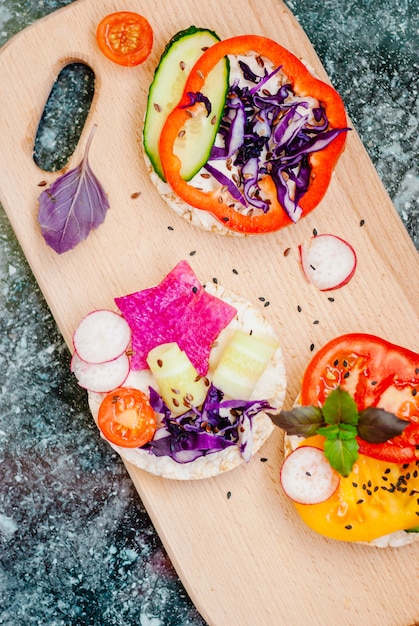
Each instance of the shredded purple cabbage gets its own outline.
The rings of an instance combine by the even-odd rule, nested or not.
[[[162,422],[163,426],[158,429],[153,440],[142,447],[156,456],[168,456],[178,463],[185,463],[193,461],[200,457],[223,450],[228,447],[238,445],[245,462],[249,461],[252,455],[253,440],[252,427],[252,421],[254,416],[261,411],[272,409],[268,402],[263,400],[244,401],[240,400],[223,400],[223,393],[211,384],[205,400],[200,408],[192,408],[182,415],[174,417],[161,397],[153,388],[149,388],[151,405],[156,412],[163,415]]]
[[[212,108],[211,101],[205,95],[200,92],[188,92],[187,95],[190,101],[180,108],[187,108],[192,106],[196,103],[199,102],[204,104],[207,111],[207,118],[211,113]]]
[[[290,84],[280,85],[276,93],[269,92],[264,86],[281,68],[277,68],[269,73],[265,70],[263,76],[258,76],[243,60],[239,62],[244,79],[255,85],[241,87],[237,78],[230,87],[216,143],[212,149],[209,161],[230,160],[235,169],[233,174],[229,175],[207,162],[206,169],[224,186],[228,189],[233,197],[246,207],[254,207],[266,213],[269,209],[269,203],[261,197],[258,182],[266,173],[271,176],[276,186],[278,201],[295,223],[303,213],[298,203],[309,188],[310,176],[309,154],[323,149],[341,133],[350,129],[330,129],[325,109],[321,104],[311,109],[308,101],[292,99],[294,95]]]

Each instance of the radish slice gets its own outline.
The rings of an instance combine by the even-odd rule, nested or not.
[[[351,245],[336,235],[328,234],[321,234],[312,238],[308,246],[300,245],[299,249],[302,268],[307,279],[321,291],[332,290],[343,286],[352,278],[355,272],[357,263],[356,253]]]
[[[73,342],[74,348],[80,358],[89,363],[101,363],[112,361],[122,355],[128,348],[131,338],[131,331],[129,326],[125,319],[119,314],[110,310],[103,309],[92,311],[84,317],[76,329],[73,334]]]
[[[312,446],[301,446],[293,451],[286,459],[283,464],[280,475],[282,487],[286,495],[295,502],[301,504],[318,504],[330,498],[335,492],[339,484],[340,480],[339,476],[329,463],[322,450]]]
[[[107,393],[123,385],[128,376],[130,369],[130,362],[128,356],[124,353],[114,360],[101,363],[89,363],[81,359],[76,352],[74,352],[71,363],[71,370],[76,377],[80,386],[90,391],[98,393]]]

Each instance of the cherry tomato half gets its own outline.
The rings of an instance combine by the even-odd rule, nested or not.
[[[121,387],[106,395],[99,408],[98,417],[98,425],[104,436],[111,442],[122,447],[132,448],[143,446],[151,440],[156,430],[156,415],[150,404],[149,399],[143,392],[137,389],[126,387]]]
[[[149,23],[145,17],[133,12],[122,11],[106,15],[99,24],[97,28],[96,37],[98,45],[102,53],[112,61],[120,65],[127,66],[134,66],[143,62],[149,55],[152,49],[153,41],[153,31]]]

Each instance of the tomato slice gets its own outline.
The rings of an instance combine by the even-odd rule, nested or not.
[[[98,425],[106,439],[119,446],[128,448],[141,447],[152,439],[157,427],[155,413],[150,404],[149,399],[143,392],[137,389],[126,387],[121,387],[106,395],[99,408],[98,417]]]
[[[102,53],[112,61],[120,65],[127,66],[134,66],[139,64],[146,60],[152,50],[153,42],[153,31],[149,23],[145,17],[134,12],[120,11],[108,15],[104,17],[97,27],[96,38],[99,47]]]
[[[419,460],[419,354],[386,341],[373,335],[354,333],[335,338],[318,351],[309,364],[303,376],[301,396],[301,404],[322,406],[329,392],[339,386],[351,393],[359,410],[372,406],[382,408],[410,422],[401,435],[381,444],[371,444],[358,438],[359,452],[368,456],[390,462],[403,463]]]

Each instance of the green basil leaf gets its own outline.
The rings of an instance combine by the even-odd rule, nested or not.
[[[305,406],[303,407],[297,407],[289,411],[282,411],[278,414],[273,414],[269,413],[269,415],[275,425],[285,430],[288,435],[295,435],[303,437],[309,437],[316,434],[319,427],[324,424],[321,408],[313,406]]]
[[[355,402],[349,393],[339,387],[330,392],[325,401],[322,410],[324,420],[329,424],[335,424],[344,423],[356,426],[359,418],[358,410]]]
[[[339,425],[329,425],[322,427],[317,430],[317,433],[331,440],[336,439],[339,437]]]
[[[332,440],[326,439],[324,446],[324,452],[331,466],[340,474],[345,477],[349,475],[352,469],[352,468],[358,457],[358,444],[356,439],[345,440],[339,439]]]
[[[370,443],[383,443],[396,436],[400,435],[410,422],[406,420],[402,420],[392,413],[376,407],[370,407],[362,411],[361,410],[358,425],[358,435],[364,440]]]
[[[338,425],[339,431],[338,438],[339,438],[343,440],[347,440],[354,439],[357,435],[357,427],[351,424],[342,423]]]

